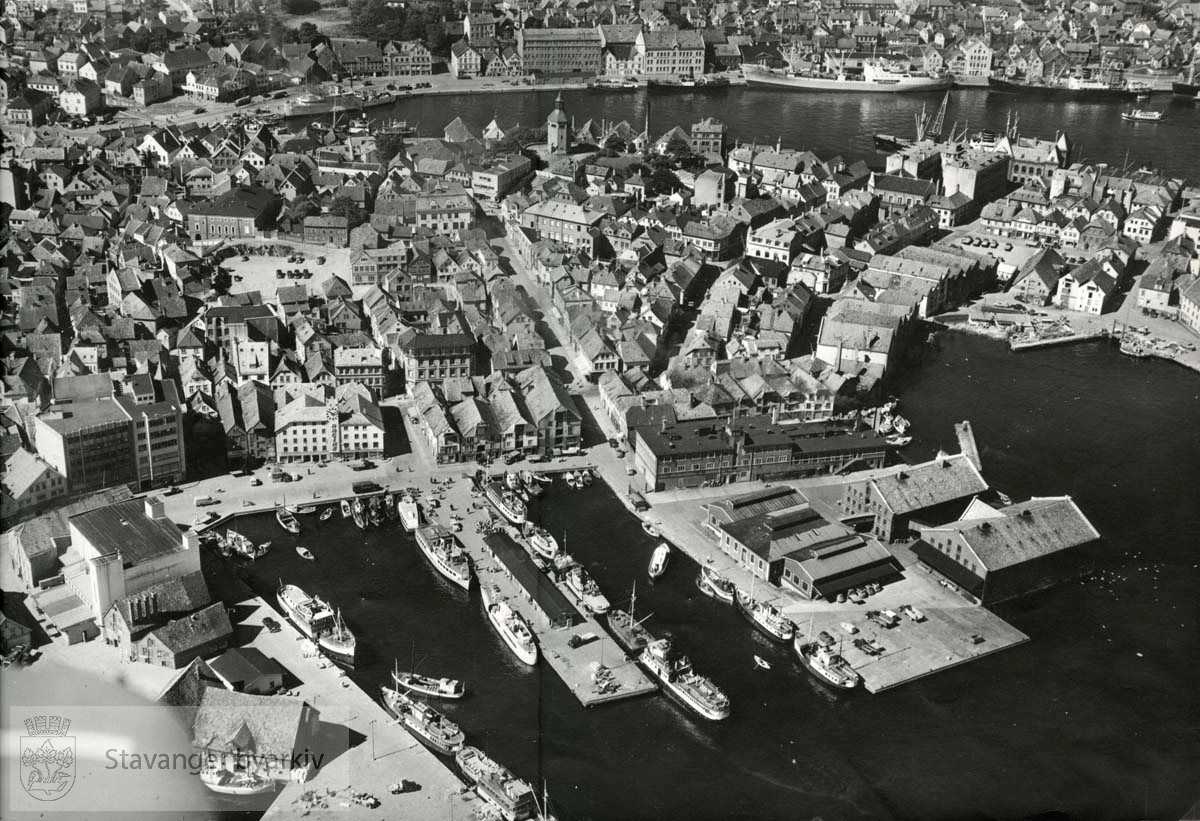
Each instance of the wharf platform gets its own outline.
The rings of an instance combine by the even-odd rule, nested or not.
[[[583,706],[588,707],[655,692],[657,687],[624,652],[594,618],[580,613],[561,590],[538,569],[524,549],[506,533],[494,533],[479,539],[477,550],[467,543],[473,539],[462,539],[467,550],[471,553],[480,583],[495,583],[510,604],[526,618],[538,640],[542,663],[549,663]],[[611,685],[602,689],[596,686],[592,676],[601,666],[609,670]],[[575,648],[568,646],[572,635],[584,636],[589,633],[596,636]]]

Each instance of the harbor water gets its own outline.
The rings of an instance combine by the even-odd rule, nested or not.
[[[1031,643],[876,696],[833,694],[804,671],[786,649],[768,644],[731,609],[701,595],[694,586],[697,567],[677,551],[663,580],[649,584],[645,570],[654,542],[601,483],[579,492],[557,482],[539,505],[538,517],[589,570],[616,606],[625,606],[637,580],[637,611],[654,633],[666,633],[733,699],[731,719],[706,723],[660,695],[584,710],[547,665],[526,669],[503,646],[481,612],[478,589],[462,592],[437,575],[397,524],[364,534],[339,516],[296,537],[283,535],[270,516],[249,517],[239,527],[256,541],[275,540],[273,553],[241,571],[257,592],[271,598],[279,578],[329,598],[358,633],[360,662],[351,677],[370,694],[379,691],[394,663],[467,681],[471,695],[444,708],[474,743],[530,781],[544,780],[560,817],[620,818],[955,819],[1020,816],[1056,810],[1087,819],[1175,818],[1198,797],[1200,684],[1197,606],[1200,518],[1200,378],[1171,364],[1125,358],[1105,342],[1016,354],[994,341],[943,330],[921,346],[899,375],[897,391],[916,436],[906,455],[913,462],[956,447],[952,423],[971,419],[989,482],[1015,499],[1070,493],[1104,537],[1085,554],[1096,570],[1088,579],[998,607],[998,614],[1031,637]],[[566,107],[578,126],[587,118],[643,124],[649,104],[654,135],[710,115],[725,121],[733,137],[880,162],[870,139],[876,131],[908,136],[922,102],[935,109],[940,95],[897,96],[798,94],[732,88],[704,94],[565,92]],[[1189,101],[1153,98],[1169,118],[1153,126],[1122,123],[1119,103],[1046,102],[967,89],[952,92],[948,123],[1001,131],[1010,111],[1020,116],[1023,134],[1046,137],[1065,127],[1087,160],[1155,165],[1175,176],[1200,177],[1200,108]],[[374,115],[404,118],[430,136],[457,115],[478,131],[495,115],[503,125],[544,123],[555,93],[413,98]],[[316,564],[299,560],[291,546],[298,541],[318,553]],[[755,653],[772,662],[770,671],[755,668]]]
[[[696,565],[677,551],[663,580],[651,585],[645,571],[654,542],[603,484],[574,491],[559,480],[543,498],[535,515],[587,566],[616,607],[625,605],[637,581],[637,613],[654,633],[666,633],[732,698],[733,714],[725,723],[704,722],[660,695],[584,710],[545,663],[531,670],[513,658],[483,617],[477,586],[468,594],[438,576],[397,523],[364,534],[338,515],[324,525],[307,516],[302,536],[283,535],[271,516],[247,517],[238,527],[256,541],[273,539],[271,555],[239,570],[255,590],[271,600],[279,578],[330,599],[359,635],[359,664],[351,677],[370,694],[385,683],[394,663],[467,681],[469,696],[444,708],[476,744],[529,780],[544,779],[562,817],[633,818],[967,818],[1062,810],[1077,818],[1172,818],[1194,799],[1200,690],[1197,625],[1200,439],[1195,428],[1200,379],[1172,364],[1128,359],[1104,342],[1015,355],[994,341],[944,331],[923,346],[919,360],[908,364],[900,400],[917,433],[909,459],[954,449],[953,422],[972,420],[989,481],[1012,496],[1071,494],[1105,537],[1087,553],[1097,570],[1091,578],[1000,607],[998,613],[1032,638],[1032,643],[876,696],[833,694],[804,671],[786,648],[769,644],[733,611],[695,590]],[[291,548],[296,541],[314,549],[319,561],[306,563]],[[755,668],[755,653],[772,663],[770,671]]]
[[[634,92],[568,91],[562,93],[566,110],[578,129],[589,119],[612,124],[624,120],[640,133],[649,112],[651,134],[656,138],[676,124],[686,128],[703,117],[715,117],[727,125],[731,139],[766,145],[811,149],[823,158],[841,155],[849,160],[863,159],[873,166],[882,166],[882,156],[874,152],[873,133],[888,133],[912,139],[915,117],[924,105],[930,115],[936,110],[944,92],[899,95],[783,92],[758,88],[728,87],[700,92],[644,90]],[[974,132],[985,129],[1002,132],[1011,112],[1024,136],[1053,138],[1057,130],[1066,130],[1077,148],[1075,157],[1094,162],[1156,166],[1175,175],[1189,174],[1195,180],[1200,160],[1200,102],[1158,93],[1147,102],[1045,100],[978,89],[952,90],[945,124]],[[554,108],[557,91],[416,97],[370,111],[370,117],[381,120],[397,117],[418,126],[421,136],[442,136],[442,129],[457,115],[478,134],[494,117],[505,129],[513,125],[541,126]],[[1124,122],[1119,115],[1133,106],[1167,110],[1167,117],[1160,123]]]

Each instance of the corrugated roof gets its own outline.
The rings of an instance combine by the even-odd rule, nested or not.
[[[906,514],[982,492],[988,488],[988,484],[970,461],[962,453],[918,465],[907,466],[891,474],[874,478],[870,482],[894,514]]]
[[[132,566],[186,549],[179,528],[167,518],[153,519],[145,514],[143,500],[134,499],[72,516],[69,523],[103,555],[119,551],[125,566]]]

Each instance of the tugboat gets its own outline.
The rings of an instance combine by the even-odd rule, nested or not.
[[[639,621],[635,619],[636,587],[635,581],[632,592],[629,613],[619,609],[611,609],[607,615],[608,625],[615,638],[628,650],[632,652],[640,652],[655,638],[644,628],[643,623],[646,619]]]
[[[491,585],[483,585],[481,589],[482,597],[489,619],[506,644],[521,661],[531,666],[537,665],[538,660],[538,647],[533,632],[520,614],[509,606],[507,602],[498,598],[499,591]]]
[[[730,716],[730,703],[728,697],[708,679],[694,672],[689,659],[683,654],[674,652],[670,640],[665,638],[652,641],[638,657],[642,664],[659,681],[669,694],[702,717],[714,721],[722,720]]]
[[[560,546],[555,537],[542,527],[534,526],[529,536],[529,541],[530,545],[537,554],[548,560],[552,560],[560,553]]]
[[[497,482],[487,482],[485,490],[486,498],[501,515],[511,523],[519,527],[525,523],[527,510],[525,504],[510,491],[501,489]]]
[[[276,519],[280,526],[290,533],[295,534],[300,534],[300,526],[298,521],[290,510],[288,510],[286,506],[282,506],[276,509]]]
[[[445,577],[465,590],[469,590],[472,576],[472,563],[470,557],[458,544],[453,534],[442,525],[432,524],[418,529],[416,533],[417,544],[435,569]]]
[[[401,691],[382,686],[382,702],[387,712],[401,722],[410,733],[432,750],[443,755],[452,755],[461,749],[465,740],[465,735],[460,728],[431,706],[412,697]]]
[[[224,768],[211,767],[200,770],[200,781],[211,791],[222,794],[243,796],[264,794],[275,790],[275,783],[273,779],[258,774],[254,774],[242,771],[231,771]]]
[[[860,681],[860,677],[841,656],[819,642],[803,642],[798,635],[794,643],[795,651],[806,668],[818,679],[828,684],[841,689],[854,689]]]
[[[648,570],[651,579],[658,579],[665,573],[670,557],[670,546],[665,542],[661,542],[655,549],[652,555]]]
[[[596,583],[581,565],[576,564],[567,571],[565,582],[567,587],[578,599],[584,608],[597,615],[602,615],[608,612],[610,603],[600,590]]]
[[[331,606],[318,597],[311,597],[296,585],[281,584],[277,592],[277,600],[284,613],[302,633],[312,639],[334,660],[352,666],[354,662],[356,638]]]
[[[474,747],[464,746],[455,755],[455,760],[465,778],[474,785],[478,794],[496,808],[505,821],[517,821],[539,817],[536,797],[530,785]]]
[[[732,581],[706,566],[701,568],[701,572],[697,578],[696,584],[700,591],[711,597],[728,604],[733,604],[735,599],[736,587]]]
[[[741,590],[737,590],[735,596],[735,604],[739,612],[768,638],[777,643],[786,643],[794,639],[796,632],[794,623],[783,615],[776,607],[768,603],[756,601],[752,596],[744,594]]]

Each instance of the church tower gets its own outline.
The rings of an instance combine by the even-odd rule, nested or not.
[[[561,92],[557,95],[555,109],[549,116],[547,120],[547,149],[550,155],[565,155],[569,153],[570,147],[570,121],[564,109]]]

